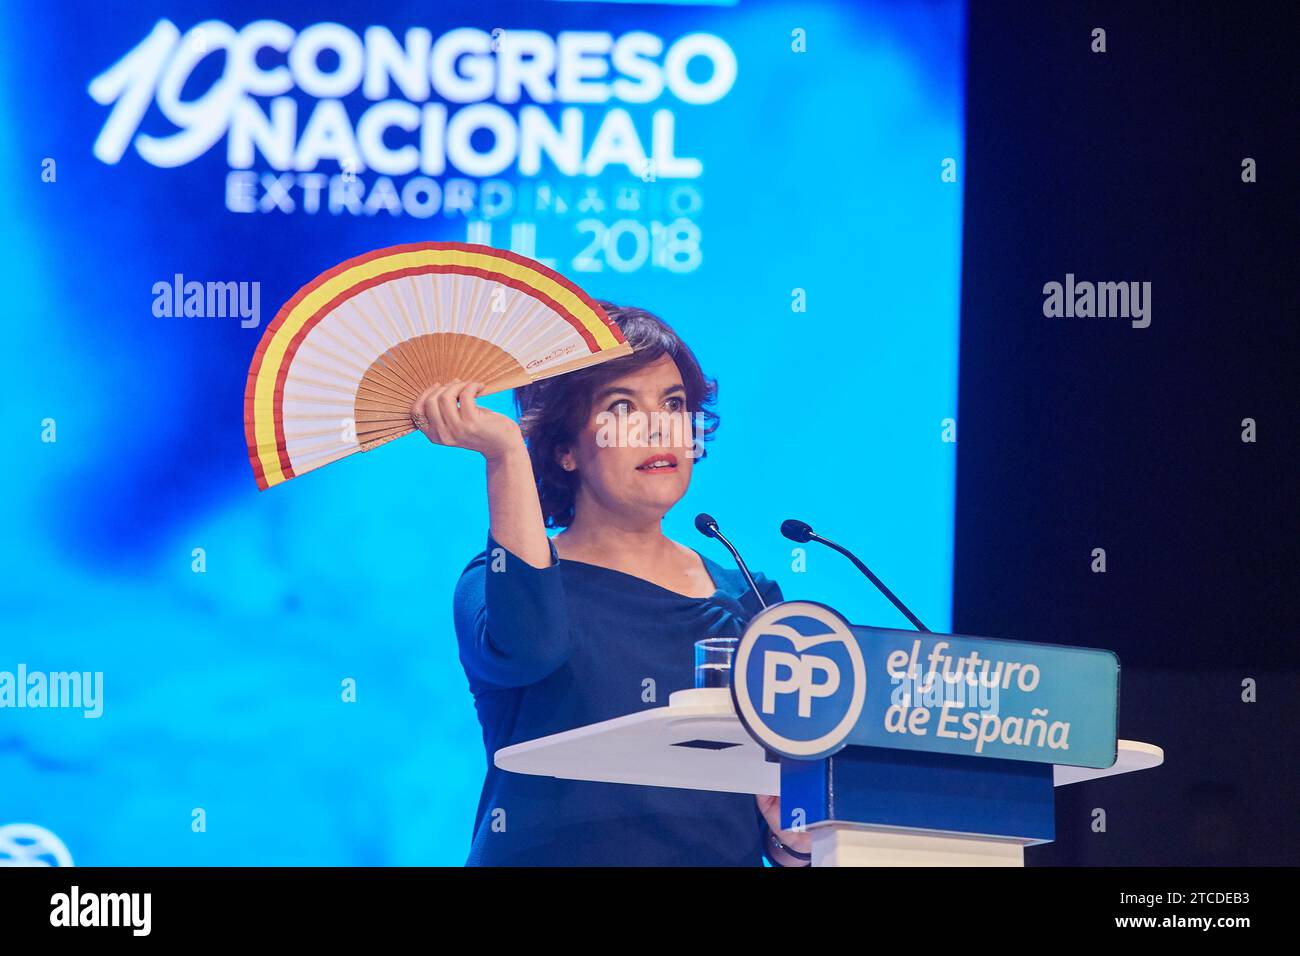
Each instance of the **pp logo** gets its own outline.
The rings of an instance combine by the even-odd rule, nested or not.
[[[0,867],[58,867],[73,866],[73,860],[69,851],[59,838],[46,829],[35,824],[17,823],[0,826]]]
[[[732,692],[738,715],[753,737],[770,750],[791,758],[819,759],[840,750],[862,713],[866,694],[866,669],[859,644],[848,623],[832,609],[816,602],[790,601],[770,606],[754,617],[740,640],[733,663]]]

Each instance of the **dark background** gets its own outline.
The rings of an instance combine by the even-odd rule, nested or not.
[[[1295,864],[1300,858],[1297,824],[1300,658],[1297,652],[1296,378],[1300,217],[1297,213],[1297,17],[1296,6],[1172,4],[991,4],[976,0],[970,12],[954,631],[960,633],[1110,648],[1121,657],[1120,737],[1160,744],[1167,755],[1161,769],[1058,790],[1057,841],[1026,852],[1029,865]],[[1044,282],[1063,282],[1068,271],[1079,281],[1151,281],[1151,327],[1134,329],[1127,319],[1043,317]],[[1240,180],[1244,157],[1257,160],[1256,183]],[[1257,681],[1257,703],[1241,702],[1243,679]],[[1106,29],[1107,52],[1090,51],[1095,27]],[[1257,421],[1257,443],[1242,443],[1242,421]],[[1092,573],[1092,549],[1106,551],[1107,572]],[[1095,807],[1106,812],[1106,833],[1091,830]]]

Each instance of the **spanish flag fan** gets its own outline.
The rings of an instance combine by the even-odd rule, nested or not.
[[[414,431],[409,410],[419,395],[434,384],[455,379],[485,382],[484,395],[612,359],[632,351],[616,324],[577,285],[531,259],[483,245],[449,242],[427,242],[388,247],[345,261],[309,282],[286,303],[266,330],[252,360],[246,385],[245,430],[254,475],[261,489]]]

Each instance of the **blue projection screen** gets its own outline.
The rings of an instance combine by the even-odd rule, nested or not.
[[[528,3],[321,3],[134,4],[108,15],[100,4],[10,3],[1,40],[0,152],[13,162],[11,223],[4,233],[12,381],[3,412],[7,449],[0,688],[0,825],[31,824],[59,840],[49,852],[85,865],[463,864],[485,765],[481,736],[451,627],[451,593],[461,569],[485,544],[487,516],[482,457],[411,437],[258,492],[242,429],[245,375],[262,331],[294,291],[333,264],[383,246],[433,239],[485,243],[541,260],[597,297],[654,311],[681,334],[719,385],[720,427],[686,497],[665,518],[666,534],[726,564],[727,554],[691,527],[698,511],[712,512],[752,566],[779,581],[787,597],[823,601],[860,625],[906,626],[895,610],[836,553],[794,548],[777,527],[794,516],[856,550],[932,629],[950,629],[964,116],[963,2]],[[236,283],[241,311],[206,317],[166,314],[159,301],[187,282]],[[28,695],[34,674],[81,674],[80,707]],[[509,411],[509,394],[485,402]]]

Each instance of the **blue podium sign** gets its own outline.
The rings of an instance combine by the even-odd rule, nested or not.
[[[740,640],[733,663],[732,694],[739,717],[754,738],[772,752],[795,759],[818,760],[853,745],[1101,768],[1111,767],[1116,760],[1119,662],[1113,651],[851,625],[830,607],[810,601],[786,601],[769,607],[754,617]]]

